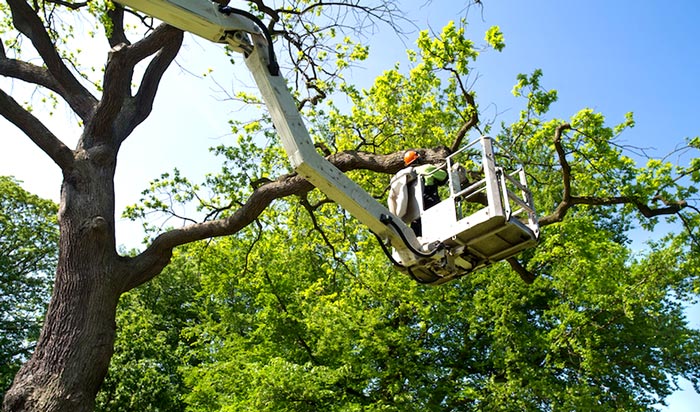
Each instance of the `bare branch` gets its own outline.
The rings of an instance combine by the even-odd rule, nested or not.
[[[330,250],[334,260],[345,268],[348,273],[353,273],[343,259],[339,258],[335,248],[323,229],[320,226],[314,212],[318,207],[320,205],[313,206],[309,203],[308,198],[305,194],[304,196],[300,196],[300,201],[302,205],[307,211],[312,221],[313,226],[316,231],[320,234],[323,240],[326,245]]]
[[[2,90],[0,90],[0,114],[20,129],[63,170],[67,170],[72,165],[74,158],[71,150],[49,130],[34,116],[29,112],[23,108],[11,97]]]
[[[292,315],[291,317],[295,318],[288,309],[285,303],[280,294],[277,290],[268,272],[264,271],[263,273],[270,286],[270,290],[275,297],[279,305],[281,310],[285,313]],[[318,365],[319,362],[314,355],[313,351],[302,335],[300,334],[294,328],[293,334],[295,335],[297,343],[303,348],[310,360],[314,365]]]
[[[328,65],[328,56],[335,56],[339,50],[329,43],[324,34],[330,31],[352,32],[361,37],[371,36],[374,26],[381,23],[389,25],[394,32],[400,36],[404,35],[401,23],[411,23],[403,15],[402,11],[395,0],[384,0],[374,5],[369,5],[357,0],[342,0],[330,2],[323,0],[294,5],[300,8],[293,8],[287,5],[275,9],[274,3],[263,0],[253,0],[252,2],[259,11],[270,17],[268,29],[272,35],[284,38],[289,60],[295,67],[293,74],[297,78],[289,80],[294,81],[298,89],[304,88],[309,97],[300,99],[299,109],[308,104],[314,105],[326,98],[329,90],[333,88],[337,78],[343,69],[336,65]]]
[[[46,65],[48,73],[55,79],[55,84],[60,86],[53,88],[70,106],[83,121],[88,121],[95,107],[96,100],[71,72],[59,55],[40,18],[25,0],[8,0],[11,9],[13,21],[18,31],[28,37]]]
[[[241,272],[243,274],[248,274],[248,268],[251,254],[254,248],[259,241],[262,237],[263,229],[261,222],[257,219],[253,222],[257,225],[257,232],[255,237],[248,247],[245,254],[244,262],[244,266]]]
[[[72,10],[77,10],[85,6],[87,6],[88,2],[80,2],[76,3],[58,0],[46,0],[47,3],[51,3],[63,6]]]

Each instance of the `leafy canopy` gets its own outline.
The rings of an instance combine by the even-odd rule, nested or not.
[[[543,223],[540,246],[521,255],[522,266],[535,275],[532,284],[523,283],[504,262],[437,288],[422,287],[391,268],[375,240],[362,226],[318,192],[274,203],[251,225],[234,236],[181,247],[167,273],[122,301],[123,327],[111,374],[114,384],[102,399],[114,399],[109,393],[135,393],[133,400],[150,396],[129,379],[121,379],[140,358],[141,376],[151,376],[179,393],[180,408],[191,411],[385,411],[502,410],[507,411],[652,410],[675,390],[680,376],[700,385],[700,333],[687,325],[682,305],[696,301],[700,283],[698,275],[698,216],[693,207],[672,208],[675,199],[692,199],[698,183],[697,138],[688,141],[689,164],[683,166],[652,158],[642,167],[616,139],[635,125],[631,114],[611,127],[603,115],[585,107],[566,121],[547,117],[558,93],[542,88],[540,71],[517,77],[513,93],[524,99],[524,108],[513,124],[483,125],[525,163]],[[380,75],[370,89],[362,90],[346,83],[339,86],[353,104],[347,109],[330,103],[308,110],[315,141],[331,153],[350,149],[388,153],[407,147],[461,144],[460,130],[479,114],[474,92],[464,86],[479,52],[457,24],[449,23],[439,35],[420,34],[407,72],[398,65]],[[257,186],[288,170],[266,118],[253,126],[235,125],[236,144],[215,149],[227,160],[223,171],[198,187],[177,174],[159,178],[136,215],[153,210],[169,213],[162,196],[170,193],[197,201],[205,189],[213,200],[196,203],[205,216],[229,214],[227,206],[247,197]],[[639,253],[630,247],[631,230],[640,227],[654,228],[666,216],[684,223],[678,233],[671,232]],[[388,175],[355,171],[352,176],[376,197],[383,197]],[[496,50],[503,49],[502,33],[495,27],[485,37]],[[157,353],[148,349],[152,341],[162,342],[166,350]],[[144,324],[135,337],[131,324]]]

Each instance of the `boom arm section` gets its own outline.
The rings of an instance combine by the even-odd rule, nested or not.
[[[219,5],[207,0],[119,0],[118,3],[142,12],[168,24],[216,43],[227,43],[229,34],[234,31],[241,31],[256,34],[259,30],[255,23],[248,18],[237,14],[225,14],[219,11]]]
[[[403,266],[411,267],[432,254],[429,245],[425,247],[419,242],[414,232],[403,222],[395,217],[382,205],[317,152],[305,126],[284,78],[270,70],[270,64],[274,65],[269,38],[251,19],[230,9],[222,11],[218,5],[206,0],[117,0],[122,4],[145,13],[166,23],[214,42],[229,44],[234,50],[245,53],[247,66],[252,73],[275,125],[291,163],[295,170],[332,199],[339,204],[381,238],[389,242],[396,251]]]
[[[272,76],[267,69],[269,63],[266,59],[268,46],[261,35],[251,35],[254,42],[253,52],[246,58],[246,63],[251,72],[262,95],[287,154],[294,169],[330,198],[339,204],[381,238],[388,239],[399,255],[403,265],[408,266],[415,264],[422,257],[413,251],[422,252],[422,247],[412,230],[399,219],[394,219],[388,209],[379,203],[358,185],[317,152],[302,119],[285,81],[281,76]],[[387,219],[392,219],[395,227],[387,226]]]

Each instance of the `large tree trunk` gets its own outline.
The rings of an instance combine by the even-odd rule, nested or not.
[[[115,162],[109,151],[93,150],[76,153],[75,167],[65,173],[59,215],[60,232],[60,253],[52,299],[46,317],[46,321],[33,356],[16,375],[13,385],[6,395],[3,410],[8,411],[92,411],[94,400],[106,373],[113,351],[116,307],[122,288],[118,281],[120,277],[120,259],[116,254],[114,244],[114,206],[113,179]]]
[[[104,73],[101,99],[96,99],[65,64],[40,16],[43,9],[21,0],[8,0],[15,28],[30,40],[42,58],[43,67],[10,59],[0,49],[0,62],[5,74],[48,88],[62,97],[84,123],[84,131],[75,150],[69,148],[37,119],[0,89],[0,114],[18,127],[62,169],[63,177],[59,215],[60,236],[59,259],[53,293],[42,331],[32,358],[18,371],[12,386],[5,395],[2,411],[89,411],[93,409],[95,397],[105,377],[113,351],[117,302],[122,292],[156,275],[168,263],[171,249],[161,248],[134,263],[131,259],[118,256],[115,245],[114,174],[119,146],[151,112],[153,101],[164,72],[176,56],[182,42],[182,31],[162,24],[141,40],[132,44],[126,39],[122,25],[123,9],[118,7],[108,13],[117,24],[110,31],[108,38],[111,47]],[[150,57],[136,93],[132,94],[134,66]]]

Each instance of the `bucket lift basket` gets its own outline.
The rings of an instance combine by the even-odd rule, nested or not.
[[[449,196],[428,210],[423,210],[421,196],[423,190],[421,178],[417,182],[416,195],[420,210],[423,243],[440,242],[447,251],[444,261],[432,263],[432,272],[440,278],[427,283],[440,284],[496,262],[506,259],[536,245],[539,237],[539,227],[533,203],[533,198],[526,181],[526,175],[521,162],[506,150],[496,144],[491,137],[482,136],[446,158],[448,175]]]

